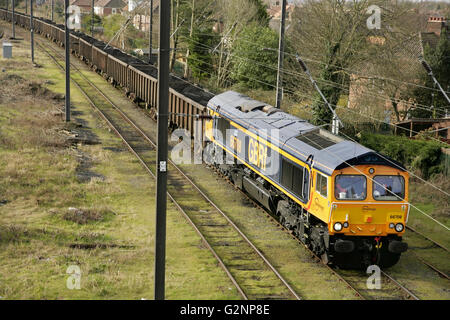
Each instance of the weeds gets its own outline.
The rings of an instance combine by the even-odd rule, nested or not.
[[[111,212],[105,209],[98,209],[84,208],[80,209],[71,207],[63,215],[63,219],[65,220],[74,222],[78,224],[86,224],[93,221],[104,221],[107,217],[111,215]]]

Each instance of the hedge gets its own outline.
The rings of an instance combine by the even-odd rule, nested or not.
[[[416,172],[424,178],[427,179],[435,174],[442,173],[444,169],[441,159],[442,152],[441,149],[442,145],[438,142],[426,140],[412,139],[402,136],[387,135],[367,133],[363,133],[359,142],[363,145],[389,157],[401,163],[408,168]]]

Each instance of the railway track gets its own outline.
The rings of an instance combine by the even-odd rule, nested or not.
[[[216,206],[200,188],[177,166],[169,159],[168,190],[168,196],[200,235],[207,246],[219,262],[241,294],[246,299],[288,299],[289,295],[271,292],[277,287],[265,287],[266,294],[249,294],[244,293],[245,284],[241,285],[239,283],[250,281],[248,288],[254,288],[254,280],[270,276],[262,265],[251,265],[260,258],[270,269],[288,290],[295,299],[301,299],[283,278],[275,268],[220,208]],[[155,178],[155,168],[151,169],[147,164],[156,164],[156,154],[142,156],[137,150],[147,151],[145,144],[153,146],[149,151],[155,151],[156,144],[106,96],[74,66],[78,74],[82,76],[88,86],[81,89],[86,97],[113,129],[122,139],[126,144],[129,140],[121,133],[119,121],[109,118],[107,111],[103,112],[91,98],[87,92],[92,88],[103,97],[115,112],[131,127],[123,130],[126,134],[135,130],[145,141],[143,146],[128,143],[127,146],[151,174]],[[382,282],[385,287],[381,290],[368,290],[366,284],[367,275],[360,272],[342,274],[330,267],[326,266],[341,281],[345,283],[347,287],[354,291],[356,297],[363,299],[418,299],[415,295],[386,273],[382,271]],[[259,209],[265,212],[268,216],[301,244],[301,241],[294,236],[263,208],[250,198],[241,190],[236,188]],[[316,261],[321,261],[313,252],[306,248]],[[235,276],[233,270],[242,271],[242,276]],[[132,142],[136,139],[136,134],[131,134]],[[234,230],[230,232],[228,226],[232,226]],[[236,239],[235,231],[240,235]],[[60,55],[55,49],[54,54]],[[179,202],[175,199],[184,199]],[[222,259],[219,257],[232,257]]]
[[[382,285],[380,289],[369,289],[367,285],[367,280],[369,275],[363,272],[354,270],[337,270],[328,265],[324,264],[328,269],[351,289],[353,290],[356,296],[363,299],[372,300],[384,299],[387,300],[420,300],[418,297],[390,275],[384,271],[380,270],[381,282]],[[237,190],[241,192],[254,206],[266,214],[266,215],[271,221],[279,226],[283,231],[287,233],[309,252],[312,258],[318,262],[322,262],[321,258],[316,255],[295,236],[291,231],[286,228],[271,214],[241,190],[234,185],[229,179],[213,168],[213,170],[223,178]]]
[[[191,224],[200,236],[207,247],[210,250],[244,299],[302,299],[270,262],[232,221],[173,163],[169,160],[168,177],[168,197]],[[155,143],[141,130],[107,97],[88,79],[81,72],[77,67],[73,66],[72,80],[95,109],[111,128],[123,141],[128,148],[138,159],[151,176],[155,177],[155,166],[156,160]],[[63,60],[58,52],[50,46],[45,47],[37,40],[38,46],[64,71]]]
[[[229,218],[174,164],[170,163],[171,168],[169,176],[169,197],[203,239],[205,244],[213,254],[243,297],[245,299],[301,299],[279,273]],[[91,103],[114,131],[119,135],[130,150],[139,160],[151,175],[154,176],[155,152],[155,143],[141,130],[106,96],[74,66],[76,72],[72,79]],[[382,290],[368,290],[365,284],[368,275],[357,273],[339,272],[328,266],[326,267],[355,292],[355,296],[365,299],[418,299],[415,295],[386,273],[382,271],[382,281],[384,285]],[[275,274],[277,285],[264,285],[258,289],[255,280],[262,279],[266,280]],[[63,69],[57,58],[39,44],[42,49]],[[262,210],[278,224],[278,221],[250,199],[254,204]],[[49,47],[56,55],[61,56],[55,49]],[[298,241],[289,231],[285,229],[288,233]],[[230,227],[235,230],[230,231]]]
[[[113,116],[108,118],[104,113],[103,115],[104,119],[112,126],[118,135],[123,138],[121,139],[128,138],[128,142],[125,142],[129,148],[138,158],[141,157],[140,160],[143,165],[147,167],[150,173],[154,173],[154,168],[145,164],[154,163],[154,156],[152,159],[153,147],[148,145],[147,145],[140,140],[139,135],[143,136],[142,135],[142,131],[140,134],[135,125],[133,129],[132,121],[127,125],[120,127],[120,117]],[[383,281],[390,282],[393,284],[392,287],[396,287],[398,291],[402,291],[399,298],[403,297],[408,298],[417,298],[410,292],[394,279],[386,273],[382,273]],[[87,99],[89,99],[90,92],[92,99],[90,99],[92,104],[95,105],[95,101],[101,104],[104,98],[103,104],[108,105],[104,102],[109,99],[103,95],[103,98],[93,96],[91,91],[89,90],[96,89],[92,86],[86,85],[84,91],[81,87],[87,79],[79,79],[80,83],[81,83],[80,90],[83,91]],[[416,253],[411,252],[411,257],[413,254],[417,256],[417,260],[422,262],[429,267],[438,273],[440,273],[440,276],[448,279],[447,273],[441,271],[433,264],[428,261],[426,261],[416,254],[421,252],[417,250]],[[173,181],[176,187],[174,191],[170,190],[171,194],[181,190],[189,188],[189,184],[188,184],[180,177],[175,177]],[[358,279],[358,274],[354,275],[349,275],[349,277],[353,277],[355,279],[348,278],[347,283],[357,282],[361,282],[360,280],[364,279],[364,283],[367,278],[367,275],[360,275],[361,279]],[[205,229],[208,229],[205,227],[221,227],[221,222],[215,224],[215,221],[203,221]],[[192,210],[198,213],[198,212],[194,210],[200,210],[200,212],[205,213],[208,218],[210,213],[209,209],[204,209],[200,205]],[[367,294],[370,299],[370,294],[365,293],[363,286],[360,290],[365,297]],[[185,204],[180,207],[180,211],[187,212],[181,207],[186,206],[188,210],[189,206]],[[186,195],[186,192],[180,192],[180,199],[184,199],[182,197]],[[386,290],[387,296],[390,296],[389,291],[390,290]],[[219,239],[226,238],[227,234],[224,233],[224,236]],[[199,217],[199,224],[202,225],[202,222]],[[197,190],[200,191],[200,195],[205,196],[205,194],[202,195],[201,190]],[[396,295],[392,294],[392,298]],[[195,225],[195,222],[190,221]],[[212,239],[215,236],[211,235]],[[148,159],[143,156],[144,154]],[[174,201],[177,205],[180,205]],[[202,218],[205,215],[201,215]],[[213,243],[214,239],[211,240]],[[58,62],[55,60],[56,64]],[[80,71],[80,76],[82,75]],[[202,231],[197,231],[200,233]],[[231,276],[231,273],[228,274]]]
[[[216,258],[244,299],[301,299],[300,297],[274,267],[228,217],[174,164],[169,163],[169,198],[191,224],[200,236],[205,244]],[[136,156],[147,171],[154,177],[156,157],[155,150],[156,144],[137,126],[75,66],[71,65],[77,73],[72,73],[72,80],[100,115],[123,141],[130,151]],[[383,283],[389,283],[383,289],[382,293],[378,290],[369,290],[360,284],[366,281],[367,275],[358,274],[340,273],[328,266],[326,267],[355,292],[355,296],[364,299],[380,298],[385,299],[419,299],[390,276],[383,272]],[[58,51],[50,46],[46,47],[53,51],[54,56],[37,41],[38,46],[64,71],[63,65],[55,56],[63,57]],[[252,200],[244,193],[243,194],[278,224],[278,221]],[[264,284],[258,286],[259,279],[264,279]],[[298,241],[290,232],[283,227],[283,229]],[[314,257],[318,262],[321,258]]]
[[[414,237],[421,242],[413,247],[408,251],[413,254],[415,258],[435,272],[441,277],[446,280],[450,280],[449,274],[449,270],[447,270],[445,265],[444,265],[438,261],[429,262],[434,259],[430,256],[426,257],[427,254],[430,250],[435,251],[439,251],[438,255],[444,257],[449,255],[449,250],[443,245],[435,241],[418,231],[414,228],[410,226],[406,226],[407,230],[412,233],[407,235],[410,237]],[[436,256],[436,252],[432,255]]]

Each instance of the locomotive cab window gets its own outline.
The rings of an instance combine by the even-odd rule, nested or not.
[[[404,199],[405,195],[405,182],[402,176],[382,175],[384,176],[375,176],[373,180],[373,199],[380,201],[384,200],[387,201],[400,201]]]
[[[367,187],[367,183],[366,178],[362,175],[338,175],[335,179],[335,195],[336,199],[341,200],[362,200],[366,199]]]
[[[317,173],[316,176],[316,191],[326,198],[327,198],[327,192],[328,188],[327,183],[327,177],[319,173]]]

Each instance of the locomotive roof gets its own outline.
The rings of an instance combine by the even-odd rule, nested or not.
[[[234,91],[229,91],[215,96],[209,101],[208,107],[243,127],[276,145],[281,149],[304,162],[313,158],[313,167],[329,175],[335,170],[359,164],[379,164],[396,167],[401,170],[405,170],[402,165],[386,157],[381,157],[374,151],[354,142],[346,140],[308,122],[304,120],[284,112],[269,105]],[[276,132],[271,130],[278,129],[278,138]]]

